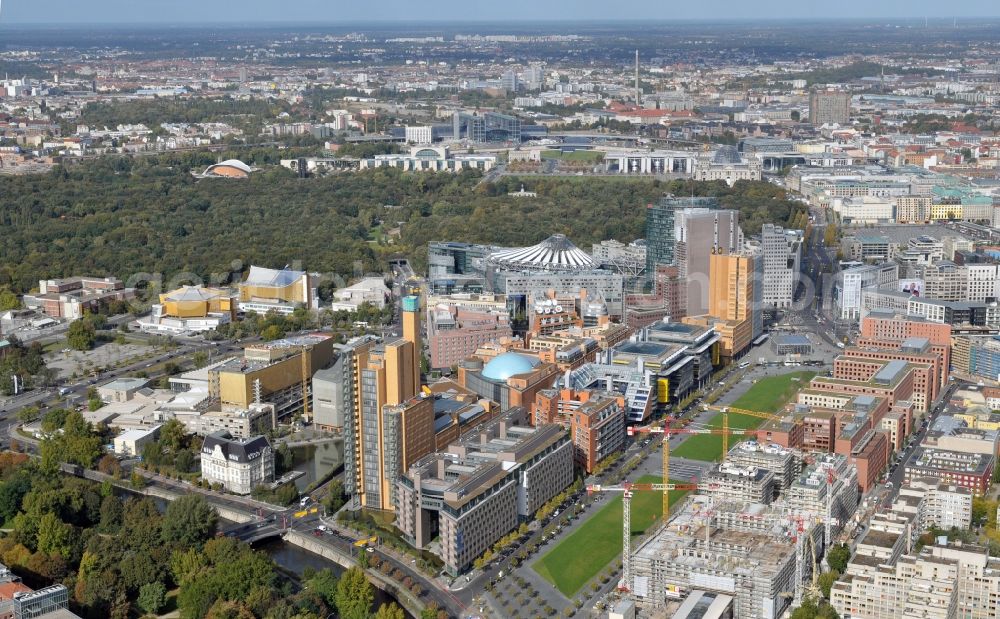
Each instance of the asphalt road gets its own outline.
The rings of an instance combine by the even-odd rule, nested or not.
[[[906,465],[915,450],[921,443],[934,422],[947,405],[950,398],[959,385],[952,382],[945,390],[941,398],[927,416],[927,423],[919,427],[917,432],[912,435],[913,439],[902,452],[898,464],[890,465],[887,482],[892,484],[892,499],[897,495],[903,479]]]

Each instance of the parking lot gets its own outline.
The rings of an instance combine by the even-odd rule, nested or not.
[[[104,368],[134,363],[155,352],[154,348],[144,343],[135,341],[122,344],[112,342],[100,343],[94,349],[87,351],[78,351],[67,348],[57,349],[45,357],[47,366],[57,371],[57,379],[62,380],[69,380],[73,375],[80,376],[88,374],[99,368]]]

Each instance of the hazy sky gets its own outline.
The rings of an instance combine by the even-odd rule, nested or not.
[[[936,0],[842,0],[835,2],[815,0],[711,0],[672,2],[664,0],[631,0],[624,3],[601,0],[392,0],[359,1],[355,0],[1,0],[0,24],[41,23],[234,22],[316,22],[333,23],[351,21],[467,21],[649,19],[817,18],[832,17],[880,18],[967,17],[1000,16],[1000,0],[958,0],[951,2]]]

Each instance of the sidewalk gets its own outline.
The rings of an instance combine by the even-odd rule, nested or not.
[[[132,470],[144,478],[168,489],[184,492],[196,492],[202,495],[220,502],[236,503],[251,510],[254,516],[257,509],[266,510],[273,513],[284,513],[294,508],[274,505],[238,495],[222,494],[212,490],[198,487],[191,483],[167,478],[149,471],[132,468]]]

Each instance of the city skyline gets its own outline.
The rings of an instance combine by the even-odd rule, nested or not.
[[[388,0],[375,9],[365,6],[335,5],[317,0],[304,0],[297,4],[298,11],[291,14],[282,6],[262,0],[246,0],[235,18],[230,7],[214,7],[188,0],[136,3],[123,0],[102,0],[84,5],[70,0],[50,0],[39,2],[9,1],[0,4],[0,24],[125,24],[148,23],[220,24],[302,23],[304,15],[309,15],[311,23],[340,23],[371,22],[401,24],[407,23],[500,21],[504,22],[563,21],[570,15],[575,22],[640,20],[651,21],[717,20],[721,14],[728,20],[831,19],[839,18],[908,20],[980,18],[1000,16],[1000,11],[994,3],[976,0],[956,6],[927,1],[905,2],[901,0],[873,3],[850,0],[835,5],[805,6],[785,0],[771,0],[750,5],[730,0],[668,8],[648,0],[639,0],[630,14],[595,0],[553,0],[542,5],[524,0],[513,0],[501,6],[451,7],[418,7],[396,0]]]

